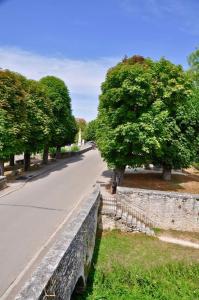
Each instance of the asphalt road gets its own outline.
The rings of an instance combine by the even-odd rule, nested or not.
[[[83,197],[91,191],[92,187],[105,169],[105,165],[102,160],[97,150],[91,150],[82,156],[78,156],[73,158],[69,161],[64,160],[62,165],[28,183],[21,189],[4,197],[0,198],[0,298],[3,298],[7,290],[19,276],[41,248],[64,220],[78,204],[82,201]]]

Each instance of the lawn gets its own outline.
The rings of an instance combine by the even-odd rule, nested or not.
[[[89,278],[86,292],[82,295],[75,298],[80,300],[174,300],[199,300],[199,250],[162,242],[155,238],[140,234],[124,233],[113,231],[97,237],[93,263]]]

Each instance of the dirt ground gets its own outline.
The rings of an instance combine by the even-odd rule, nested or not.
[[[194,242],[195,243],[199,243],[199,232],[189,232],[183,231],[171,230],[155,229],[156,236],[163,236],[175,238],[182,239],[186,241]]]
[[[186,193],[190,193],[199,194],[199,172],[198,170],[194,168],[190,168],[183,171],[183,174],[174,174],[172,175],[172,179],[170,182],[162,180],[161,173],[147,173],[143,174],[135,173],[128,173],[124,175],[124,179],[122,185],[122,186],[126,187],[130,187],[147,189],[151,189],[169,191],[181,192]]]

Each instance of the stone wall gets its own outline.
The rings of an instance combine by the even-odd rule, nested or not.
[[[117,197],[122,201],[128,205],[132,206],[137,210],[144,214],[154,223],[156,227],[164,229],[169,229],[185,231],[192,231],[199,232],[199,195],[189,194],[185,193],[169,192],[149,190],[142,189],[130,188],[118,187],[117,192]]]
[[[24,288],[16,298],[18,300],[34,300],[49,299],[70,300],[75,288],[77,291],[81,291],[85,286],[95,244],[98,210],[100,202],[100,195],[99,190],[97,187],[95,190],[86,200],[78,215],[75,216],[65,227],[59,239],[50,250],[30,279],[26,284]]]
[[[4,176],[0,176],[0,190],[5,188],[7,185],[6,177]]]
[[[86,147],[78,151],[69,151],[64,153],[60,153],[60,158],[67,158],[75,156],[80,155],[88,151],[92,150],[92,146],[87,146],[89,147]],[[50,156],[53,158],[55,158],[56,154],[54,154]]]

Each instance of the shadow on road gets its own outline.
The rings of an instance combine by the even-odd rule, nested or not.
[[[83,160],[84,156],[82,153],[81,155],[77,155],[73,157],[64,159],[61,159],[51,163],[49,165],[43,166],[42,166],[38,175],[33,172],[31,175],[34,174],[32,178],[30,177],[29,181],[34,182],[32,181],[36,181],[42,178],[44,178],[48,176],[52,173],[58,171],[59,171],[65,168],[69,165],[73,163],[75,163],[79,161]],[[31,176],[29,175],[27,175],[27,176]]]

